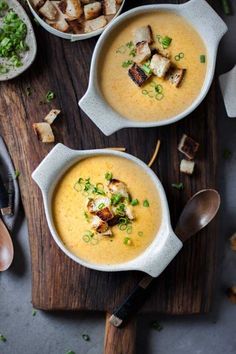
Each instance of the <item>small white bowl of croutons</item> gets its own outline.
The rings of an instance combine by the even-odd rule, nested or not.
[[[39,24],[49,32],[59,37],[73,41],[82,40],[96,36],[102,33],[105,28],[113,19],[119,15],[123,7],[125,0],[77,0],[61,0],[57,1],[51,0],[27,0],[30,10]]]

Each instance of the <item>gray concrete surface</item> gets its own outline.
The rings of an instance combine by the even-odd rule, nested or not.
[[[137,354],[231,354],[236,353],[236,306],[229,303],[225,296],[225,289],[228,285],[236,284],[236,254],[229,249],[228,237],[236,230],[236,219],[235,215],[236,201],[236,151],[235,147],[236,135],[236,120],[227,118],[225,112],[220,92],[218,96],[219,104],[218,116],[219,132],[219,155],[226,147],[234,152],[232,156],[227,162],[222,159],[219,165],[219,185],[223,199],[223,206],[221,212],[221,242],[218,272],[218,279],[213,312],[209,315],[184,317],[160,316],[139,317],[138,321],[137,344]],[[0,341],[0,354],[64,354],[69,350],[73,350],[77,354],[102,354],[104,331],[104,317],[100,314],[85,313],[77,314],[68,313],[52,314],[38,311],[35,316],[32,316],[32,307],[30,302],[31,288],[30,258],[27,231],[25,220],[23,218],[14,237],[16,252],[16,257],[12,268],[7,272],[0,274],[0,333],[4,334],[8,340],[4,343]],[[217,75],[231,69],[236,62],[236,16],[231,16],[224,19],[229,26],[229,31],[221,43],[217,69]],[[149,323],[154,319],[163,325],[163,330],[159,332],[151,329]],[[90,342],[86,342],[81,338],[83,333],[89,334]],[[236,12],[236,2],[232,0],[233,5]]]

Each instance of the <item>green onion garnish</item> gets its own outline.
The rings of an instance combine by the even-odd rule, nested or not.
[[[176,61],[179,61],[185,57],[183,56],[185,56],[183,52],[181,52],[176,55],[174,56],[176,57],[174,57]]]
[[[130,50],[132,51],[129,52],[129,56],[135,57],[136,55],[136,49],[134,48]]]
[[[171,186],[176,189],[179,190],[183,190],[184,188],[184,186],[182,182],[178,184],[172,184]]]
[[[19,178],[20,174],[21,174],[19,170],[15,170],[15,173],[14,178],[17,179]]]
[[[2,342],[6,342],[7,341],[6,337],[2,334],[0,334],[0,341]]]
[[[126,230],[128,234],[131,234],[132,232],[132,227],[130,224],[129,227],[128,225]]]
[[[155,99],[159,101],[163,99],[164,97],[165,96],[161,93],[159,93],[155,95]]]
[[[86,341],[90,341],[90,338],[88,334],[82,334],[82,338]]]
[[[117,53],[124,54],[125,53],[127,48],[125,47],[127,46],[123,45],[117,49],[116,52]]]
[[[109,181],[113,178],[113,174],[111,172],[107,172],[105,175],[105,179]]]
[[[104,208],[105,206],[105,204],[104,203],[100,203],[98,206],[99,211],[100,210]]]
[[[144,95],[148,95],[148,91],[146,90],[142,90],[142,94]]]
[[[134,199],[131,201],[131,205],[134,206],[138,205],[139,203],[138,199]]]
[[[118,224],[120,225],[118,226],[121,231],[125,231],[127,229],[127,225],[123,223],[120,223],[122,224]]]
[[[2,65],[0,65],[0,74],[6,74],[9,70],[9,69]]]
[[[154,321],[151,323],[151,327],[156,330],[159,331],[161,331],[163,328],[164,327],[157,322],[158,321]]]
[[[112,196],[111,199],[111,203],[112,205],[116,205],[121,201],[122,197],[122,195],[120,194],[116,194]]]
[[[145,207],[149,207],[149,201],[147,199],[143,201],[143,206]]]
[[[221,4],[224,12],[226,16],[227,15],[230,15],[231,13],[231,8],[230,4],[228,0],[221,0]]]
[[[84,216],[87,222],[89,221],[89,217],[87,213],[88,212],[84,212]]]
[[[204,55],[200,55],[200,61],[201,63],[205,63],[206,61],[206,56]]]
[[[163,48],[165,49],[169,47],[172,41],[172,38],[171,38],[167,36],[163,37],[162,36],[161,43]]]
[[[127,60],[123,62],[122,65],[123,68],[127,68],[134,63],[133,62],[132,60]]]
[[[84,242],[89,243],[91,239],[92,238],[88,235],[83,235],[82,239],[83,239]]]
[[[142,237],[143,236],[143,232],[141,231],[139,231],[138,234],[138,236]]]
[[[118,215],[123,216],[125,215],[125,204],[121,204],[117,207],[116,211]]]
[[[4,11],[8,10],[9,6],[8,5],[5,1],[0,1],[0,11]]]
[[[146,63],[142,65],[141,68],[144,72],[148,75],[152,73],[152,68],[151,70],[150,66]]]
[[[55,97],[55,93],[52,91],[48,91],[46,95],[46,102],[51,102]]]
[[[130,42],[126,43],[126,45],[129,49],[133,47],[134,45],[134,44],[131,40]]]
[[[126,245],[131,245],[132,242],[130,237],[125,237],[123,243]]]

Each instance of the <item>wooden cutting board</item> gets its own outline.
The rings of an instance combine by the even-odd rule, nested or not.
[[[32,123],[41,121],[51,108],[60,108],[62,113],[53,126],[57,142],[61,142],[74,149],[86,149],[119,146],[125,146],[128,152],[147,162],[153,152],[158,137],[161,141],[161,148],[158,158],[153,167],[163,184],[166,191],[170,207],[172,222],[174,226],[184,205],[190,196],[202,188],[215,187],[217,154],[215,108],[216,104],[214,83],[207,97],[198,109],[187,118],[173,125],[154,129],[125,129],[107,138],[102,134],[78,107],[77,102],[86,91],[92,54],[97,38],[74,43],[57,38],[34,24],[38,45],[38,56],[31,68],[17,79],[0,85],[0,132],[7,143],[16,167],[22,174],[19,178],[23,202],[28,222],[32,264],[32,303],[35,308],[47,310],[86,310],[111,311],[123,299],[142,276],[140,272],[104,273],[90,270],[78,265],[61,252],[53,240],[49,232],[44,213],[41,194],[38,188],[31,178],[31,173],[52,148],[53,144],[47,145],[38,141],[32,130]],[[216,265],[217,232],[216,224],[212,223],[208,228],[191,239],[165,272],[157,279],[155,288],[149,300],[143,308],[142,312],[160,312],[172,314],[189,314],[209,311],[212,300]],[[200,151],[197,157],[197,168],[193,177],[180,175],[179,166],[181,157],[177,150],[177,145],[184,132],[200,142]],[[57,98],[49,104],[40,104],[48,90],[53,90]],[[180,192],[172,188],[171,183],[184,182],[184,190]],[[159,1],[135,1],[136,6],[148,3],[153,3]],[[31,87],[33,93],[28,97],[26,93],[27,87]],[[133,2],[128,0],[124,10],[132,6]]]

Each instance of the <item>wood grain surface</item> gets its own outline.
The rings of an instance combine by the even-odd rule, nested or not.
[[[153,170],[157,173],[165,188],[170,207],[173,227],[181,211],[190,196],[202,188],[215,187],[217,152],[216,142],[215,97],[215,85],[213,84],[207,97],[198,109],[187,118],[173,125],[154,129],[128,129],[120,131],[110,137],[105,137],[79,108],[77,103],[86,91],[92,54],[97,38],[74,43],[58,38],[48,33],[34,23],[38,46],[38,53],[35,61],[31,68],[17,79],[0,84],[0,134],[4,137],[16,167],[22,174],[19,178],[23,202],[28,222],[32,264],[32,302],[34,307],[46,310],[87,310],[112,311],[128,293],[142,276],[140,272],[104,273],[90,270],[80,266],[63,254],[52,239],[48,229],[43,209],[41,193],[31,178],[31,173],[52,148],[52,144],[47,145],[39,142],[33,132],[32,123],[41,121],[51,108],[59,108],[63,111],[61,117],[57,119],[53,127],[57,141],[75,149],[103,148],[109,146],[125,146],[128,152],[148,162],[154,150],[157,138],[162,141],[158,159],[153,166]],[[217,232],[216,224],[212,223],[207,229],[197,235],[185,244],[184,248],[168,268],[157,280],[151,296],[142,310],[144,312],[161,312],[175,314],[189,314],[209,311],[212,299],[216,264]],[[179,166],[181,157],[177,150],[177,144],[184,132],[200,142],[200,151],[197,157],[197,168],[193,177],[180,175]],[[40,104],[48,90],[53,90],[57,98],[49,104]],[[136,1],[126,0],[125,10],[133,6],[150,3],[157,3],[162,1]],[[184,182],[184,190],[180,192],[172,188],[171,183]],[[32,87],[32,94],[27,96],[26,87]]]

